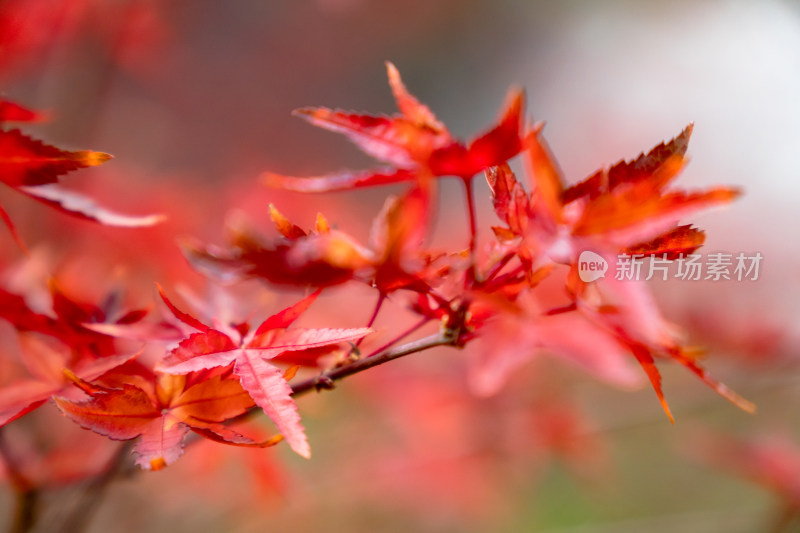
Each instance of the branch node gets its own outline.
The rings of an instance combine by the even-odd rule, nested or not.
[[[324,390],[333,390],[335,387],[334,381],[329,377],[323,374],[321,374],[314,379],[314,387],[318,392]]]

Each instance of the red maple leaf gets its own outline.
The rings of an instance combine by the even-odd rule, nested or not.
[[[325,108],[304,108],[294,112],[314,125],[345,135],[366,153],[381,161],[389,163],[392,167],[353,173],[347,172],[318,177],[296,178],[266,172],[262,178],[270,186],[302,192],[319,192],[348,189],[416,180],[424,176],[454,176],[468,179],[486,168],[500,164],[515,156],[522,149],[523,95],[518,89],[513,91],[497,125],[467,144],[457,140],[429,109],[408,92],[396,68],[387,62],[388,78],[400,113],[389,116],[381,115],[368,115]]]
[[[93,151],[70,151],[61,149],[30,137],[16,129],[8,130],[0,129],[0,182],[36,200],[70,215],[112,226],[127,227],[149,226],[162,221],[161,215],[135,216],[124,215],[102,208],[86,196],[60,188],[58,184],[60,176],[78,169],[99,165],[112,158],[109,154]],[[11,102],[3,101],[0,105],[0,120],[34,120],[38,115]],[[6,211],[0,206],[0,217],[22,249],[24,245],[14,225]]]
[[[426,233],[430,199],[427,188],[415,185],[401,197],[390,197],[373,223],[369,245],[363,246],[345,233],[330,228],[325,218],[318,214],[315,230],[307,232],[284,217],[274,206],[270,206],[271,218],[284,238],[273,244],[264,243],[249,231],[240,227],[233,229],[232,247],[222,250],[202,245],[184,244],[184,254],[197,269],[221,279],[233,279],[259,277],[277,284],[324,287],[334,285],[355,279],[375,287],[384,295],[403,288],[424,292],[439,280],[446,265],[439,261],[440,255],[425,253],[420,249]]]
[[[528,195],[506,165],[488,170],[487,179],[492,190],[495,211],[508,227],[497,229],[498,234],[506,240],[521,237],[520,254],[524,257],[546,257],[558,263],[572,264],[580,251],[587,249],[611,250],[616,253],[631,249],[643,254],[692,252],[703,243],[704,237],[701,231],[685,226],[678,226],[678,220],[702,210],[728,203],[739,195],[738,189],[719,187],[701,192],[674,191],[666,190],[667,185],[675,179],[685,165],[684,153],[692,128],[691,124],[677,137],[668,143],[660,145],[630,162],[621,161],[609,169],[599,171],[580,183],[566,189],[559,169],[537,127],[525,140],[527,158],[533,179],[533,191]]]
[[[258,328],[251,330],[244,324],[234,328],[223,324],[214,329],[178,309],[162,293],[162,297],[177,318],[198,331],[185,339],[160,362],[157,368],[161,371],[173,374],[182,374],[232,365],[233,372],[258,406],[270,417],[293,450],[305,457],[310,457],[310,450],[295,403],[291,397],[292,391],[281,369],[268,362],[282,353],[330,345],[361,338],[372,331],[367,328],[343,329],[287,329],[311,304],[319,294],[315,293],[265,320]]]
[[[558,336],[553,340],[547,330],[534,333],[535,328],[520,329],[512,338],[524,345],[550,349],[573,358],[579,354],[585,366],[598,364],[618,349],[595,350],[603,342],[631,353],[643,367],[668,415],[672,418],[662,392],[660,375],[652,357],[658,355],[677,361],[694,373],[719,393],[745,410],[752,411],[753,405],[711,378],[681,344],[674,326],[666,322],[642,284],[614,279],[613,274],[586,284],[577,277],[578,257],[583,250],[591,250],[612,265],[615,254],[629,252],[673,258],[696,250],[704,241],[703,232],[677,222],[684,217],[710,207],[726,204],[739,194],[734,188],[720,187],[701,192],[666,190],[685,165],[684,153],[692,130],[691,124],[676,138],[629,162],[621,161],[607,170],[601,170],[571,188],[566,188],[560,171],[537,127],[525,140],[525,150],[534,188],[528,195],[506,163],[486,171],[487,179],[492,190],[495,211],[507,227],[493,228],[501,244],[516,254],[533,287],[537,278],[535,273],[554,263],[567,264],[572,270],[567,284],[576,302],[565,316],[579,324],[592,324],[592,334],[565,344]],[[516,352],[502,349],[510,340],[490,333],[499,326],[490,328],[482,380],[495,384],[507,371],[533,355],[530,349]],[[501,312],[496,320],[515,320],[515,313]],[[616,373],[614,365],[604,370],[594,368],[596,374]],[[535,321],[544,325],[549,318]]]
[[[0,123],[9,121],[20,122],[36,122],[45,119],[45,114],[25,108],[14,102],[6,100],[0,100]]]
[[[800,515],[800,448],[788,435],[780,432],[765,432],[753,436],[743,437],[704,430],[695,430],[681,447],[689,457],[747,479],[770,490],[780,498],[785,507],[786,519],[792,519],[796,522]],[[789,531],[790,529],[776,528],[775,531]]]

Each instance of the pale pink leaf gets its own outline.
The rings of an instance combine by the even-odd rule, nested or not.
[[[294,451],[305,458],[310,458],[310,448],[294,401],[291,396],[292,390],[280,369],[263,360],[259,351],[243,350],[237,360],[233,371],[240,377],[241,384],[248,392],[258,406],[262,408],[272,421]]]
[[[104,225],[120,227],[143,227],[152,226],[163,221],[165,217],[161,215],[154,215],[133,216],[116,213],[100,206],[93,200],[81,194],[63,189],[54,184],[37,186],[23,186],[18,189],[34,199],[71,215],[98,222]]]
[[[358,339],[370,333],[372,329],[366,328],[338,329],[333,328],[321,329],[297,329],[278,331],[273,337],[266,336],[256,337],[248,344],[247,349],[263,349],[274,350],[278,352],[285,351],[301,350],[329,345]]]
[[[549,316],[502,316],[488,325],[478,344],[480,350],[477,365],[473,367],[470,377],[471,385],[478,394],[489,395],[496,393],[515,370],[542,353],[569,361],[581,367],[593,376],[620,387],[633,387],[641,384],[641,376],[629,362],[631,358],[626,347],[619,343],[612,332],[593,323],[576,311]]]
[[[183,453],[182,442],[189,428],[170,415],[151,420],[141,435],[141,439],[135,446],[134,453],[137,457],[135,463],[146,470],[158,470],[176,461]]]
[[[158,364],[158,369],[164,372],[182,374],[203,369],[227,365],[231,363],[236,356],[236,344],[226,335],[218,331],[210,329],[206,332],[193,334],[185,339]]]

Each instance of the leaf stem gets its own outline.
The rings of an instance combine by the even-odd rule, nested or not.
[[[386,294],[382,291],[379,291],[378,299],[371,315],[366,325],[367,328],[371,328],[375,322],[383,304],[386,298]],[[356,348],[360,346],[363,341],[365,337],[360,337],[354,344],[354,348],[351,352],[351,356]]]
[[[484,284],[489,282],[496,277],[509,262],[516,256],[516,252],[509,252],[504,256],[494,265],[492,267],[485,277],[481,283]]]
[[[470,235],[469,246],[470,253],[472,260],[472,267],[474,270],[474,263],[477,240],[477,224],[476,217],[474,196],[472,184],[473,183],[472,176],[467,177],[462,177],[462,183],[464,184],[468,214]]]
[[[422,319],[395,337],[390,341],[386,343],[379,348],[370,353],[367,357],[372,357],[388,349],[395,344],[407,336],[418,330],[430,321],[430,319],[424,316]]]

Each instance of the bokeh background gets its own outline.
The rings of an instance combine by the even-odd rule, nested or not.
[[[683,187],[738,184],[746,194],[729,208],[697,220],[709,233],[706,250],[763,254],[759,281],[652,283],[668,318],[687,330],[690,339],[711,349],[706,365],[729,386],[758,404],[758,415],[743,414],[679,368],[664,367],[665,391],[678,421],[671,426],[650,390],[618,391],[548,358],[535,362],[498,397],[478,400],[468,393],[460,353],[446,350],[403,360],[349,380],[334,392],[298,401],[315,455],[308,463],[285,450],[232,450],[199,443],[165,472],[135,475],[112,486],[89,531],[283,531],[400,532],[542,531],[551,533],[769,531],[786,505],[800,503],[800,489],[766,487],[735,472],[755,454],[724,448],[740,438],[800,450],[797,359],[800,274],[797,223],[800,180],[800,4],[787,0],[602,1],[468,0],[3,0],[0,4],[0,90],[3,97],[49,112],[50,120],[26,129],[56,145],[112,152],[114,161],[67,180],[123,211],[168,213],[169,223],[134,235],[67,220],[2,190],[0,198],[34,248],[34,257],[66,277],[94,272],[124,276],[150,301],[153,282],[198,284],[174,243],[185,235],[221,242],[226,220],[242,213],[269,234],[266,207],[270,201],[306,227],[321,210],[341,228],[363,238],[389,189],[306,197],[265,189],[257,180],[264,170],[305,176],[372,163],[344,140],[291,117],[291,110],[310,104],[386,113],[395,111],[382,63],[394,61],[411,91],[431,107],[456,135],[469,138],[493,123],[510,85],[525,86],[530,115],[546,122],[545,134],[569,181],[577,181],[604,165],[631,158],[695,123]],[[434,243],[467,235],[458,183],[444,183]],[[769,454],[763,470],[800,473],[798,453]],[[319,313],[368,315],[369,307],[349,309],[360,301],[330,298]],[[24,261],[7,235],[0,234],[3,265]],[[482,184],[479,217],[484,228],[495,221]],[[0,491],[0,516],[10,505],[10,494]],[[730,453],[734,466],[714,465]],[[69,487],[52,496],[70,498]]]

